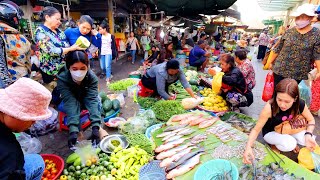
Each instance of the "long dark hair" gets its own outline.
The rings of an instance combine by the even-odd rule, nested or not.
[[[291,108],[289,110],[291,115],[292,113],[293,117],[296,117],[298,114],[303,112],[299,112],[300,98],[298,84],[294,79],[287,78],[282,80],[277,84],[277,85],[275,89],[274,96],[272,100],[271,101],[272,115],[275,116],[279,113],[280,109],[276,101],[277,93],[285,93],[289,95],[291,97],[295,99],[295,100]]]
[[[87,22],[91,27],[92,28],[94,24],[94,22],[92,18],[88,15],[82,15],[79,20],[79,22],[78,20],[79,24],[81,24],[85,22]]]
[[[73,52],[69,52],[66,57],[66,66],[68,70],[69,70],[72,65],[78,62],[81,62],[87,66],[89,65],[89,60],[87,54],[83,51],[71,51]]]

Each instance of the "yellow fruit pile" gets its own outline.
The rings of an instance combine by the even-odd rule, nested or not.
[[[212,92],[212,89],[208,88],[204,88],[204,90],[201,90],[200,93],[205,97],[203,102],[202,104],[205,109],[208,110],[219,112],[222,111],[227,111],[228,109],[228,107],[226,101],[220,96]]]

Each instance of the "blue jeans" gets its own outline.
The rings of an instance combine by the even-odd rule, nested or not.
[[[4,82],[3,84],[2,79],[0,79],[0,89],[4,89],[5,87]]]
[[[26,180],[41,180],[41,178],[43,174],[45,168],[45,164],[41,156],[37,154],[26,154],[24,157],[25,162],[24,167],[24,168],[26,175]]]
[[[101,55],[100,60],[100,66],[103,71],[104,73],[105,71],[106,77],[106,78],[110,78],[111,76],[111,71],[112,59],[112,55]]]
[[[133,64],[135,61],[135,57],[136,59],[135,54],[136,56],[136,50],[131,50],[130,53],[131,51],[132,60]]]

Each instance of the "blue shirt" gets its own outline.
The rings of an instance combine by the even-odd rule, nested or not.
[[[197,45],[190,51],[189,56],[189,64],[193,64],[194,63],[206,54],[206,52],[201,48]]]
[[[67,40],[71,46],[73,45],[80,36],[84,36],[86,38],[90,41],[91,39],[91,43],[96,46],[96,47],[101,48],[101,34],[98,33],[96,36],[91,35],[91,33],[90,33],[86,35],[82,35],[80,32],[79,28],[70,28],[66,29],[64,33],[65,33]]]

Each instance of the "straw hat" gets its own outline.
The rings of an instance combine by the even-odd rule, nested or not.
[[[37,82],[28,78],[19,78],[15,83],[4,89],[0,89],[0,111],[8,115],[23,121],[32,121],[43,120],[47,119],[51,117],[52,113],[48,108],[52,97],[50,92],[43,86]]]

